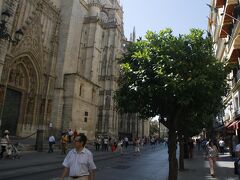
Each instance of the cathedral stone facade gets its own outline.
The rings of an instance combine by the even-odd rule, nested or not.
[[[26,136],[36,132],[37,129],[43,129],[46,135],[50,133],[58,134],[70,128],[86,134],[89,139],[94,139],[97,134],[114,136],[127,135],[135,136],[138,135],[148,135],[148,122],[141,120],[135,115],[121,115],[117,112],[113,98],[114,92],[118,87],[117,82],[119,75],[119,66],[118,61],[123,51],[123,45],[125,41],[123,29],[123,10],[118,0],[2,0],[0,3],[0,11],[3,12],[7,9],[11,12],[11,16],[7,24],[8,31],[13,37],[15,31],[21,28],[25,34],[22,39],[18,44],[10,43],[5,40],[0,40],[0,119],[0,123],[1,129],[9,129],[13,135]]]

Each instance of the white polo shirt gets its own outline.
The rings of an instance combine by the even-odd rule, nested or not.
[[[89,170],[93,170],[96,169],[95,163],[93,161],[93,156],[91,152],[87,149],[85,148],[80,152],[79,153],[75,150],[77,149],[73,149],[68,153],[63,162],[63,166],[69,168],[69,176],[84,176],[89,175]]]

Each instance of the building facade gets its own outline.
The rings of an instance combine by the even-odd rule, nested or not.
[[[235,142],[235,138],[239,133],[240,123],[239,125],[240,113],[240,51],[240,9],[239,0],[212,0],[210,8],[211,8],[208,25],[209,31],[212,36],[214,44],[214,48],[216,57],[227,66],[231,66],[232,70],[227,77],[230,89],[229,94],[224,98],[225,108],[220,114],[215,123],[216,125],[223,124],[226,137],[230,137],[230,141],[233,141],[233,145]]]
[[[125,126],[129,121],[124,119],[126,115],[118,115],[113,98],[114,92],[118,87],[117,82],[119,75],[119,68],[118,59],[121,57],[125,40],[123,28],[123,10],[118,0],[4,0],[0,2],[0,9],[1,13],[7,9],[11,12],[11,16],[7,24],[8,31],[12,37],[15,31],[21,28],[25,34],[22,39],[18,44],[10,43],[5,40],[0,40],[0,57],[1,61],[0,66],[0,115],[1,119],[0,123],[1,129],[9,129],[13,135],[24,136],[32,134],[38,129],[42,129],[47,133],[53,133],[58,134],[71,128],[87,135],[90,139],[94,139],[97,134],[114,136],[118,136],[120,131],[132,134],[134,129],[129,130]],[[137,120],[130,120],[134,122]]]

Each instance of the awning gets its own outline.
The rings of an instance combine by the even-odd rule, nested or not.
[[[240,121],[234,121],[230,123],[225,127],[228,129],[235,130],[240,128]]]
[[[234,6],[235,8],[236,4],[229,4],[227,3],[225,11],[224,15],[225,14],[223,18],[224,18],[224,19],[223,23],[226,24],[232,23],[233,22],[233,18],[230,16],[233,16]]]
[[[225,0],[216,0],[216,2],[215,6],[218,8],[220,8],[225,4]]]
[[[221,27],[220,34],[220,38],[226,38],[227,36],[228,35],[229,35],[233,25],[230,23],[228,24],[223,24]]]

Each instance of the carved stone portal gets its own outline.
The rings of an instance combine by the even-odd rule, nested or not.
[[[34,65],[32,60],[27,56],[23,56],[13,61],[8,71],[8,78],[6,86],[6,91],[8,91],[8,89],[12,89],[17,92],[21,93],[21,101],[19,109],[20,111],[19,116],[17,121],[18,125],[17,127],[17,131],[21,131],[23,129],[29,128],[29,132],[31,128],[37,121],[36,120],[37,114],[36,116],[37,108],[37,95],[39,92],[39,81],[38,77],[39,77],[37,70]],[[7,96],[4,100],[4,104],[8,101]],[[19,126],[21,123],[21,127]],[[7,120],[7,115],[6,118]]]

